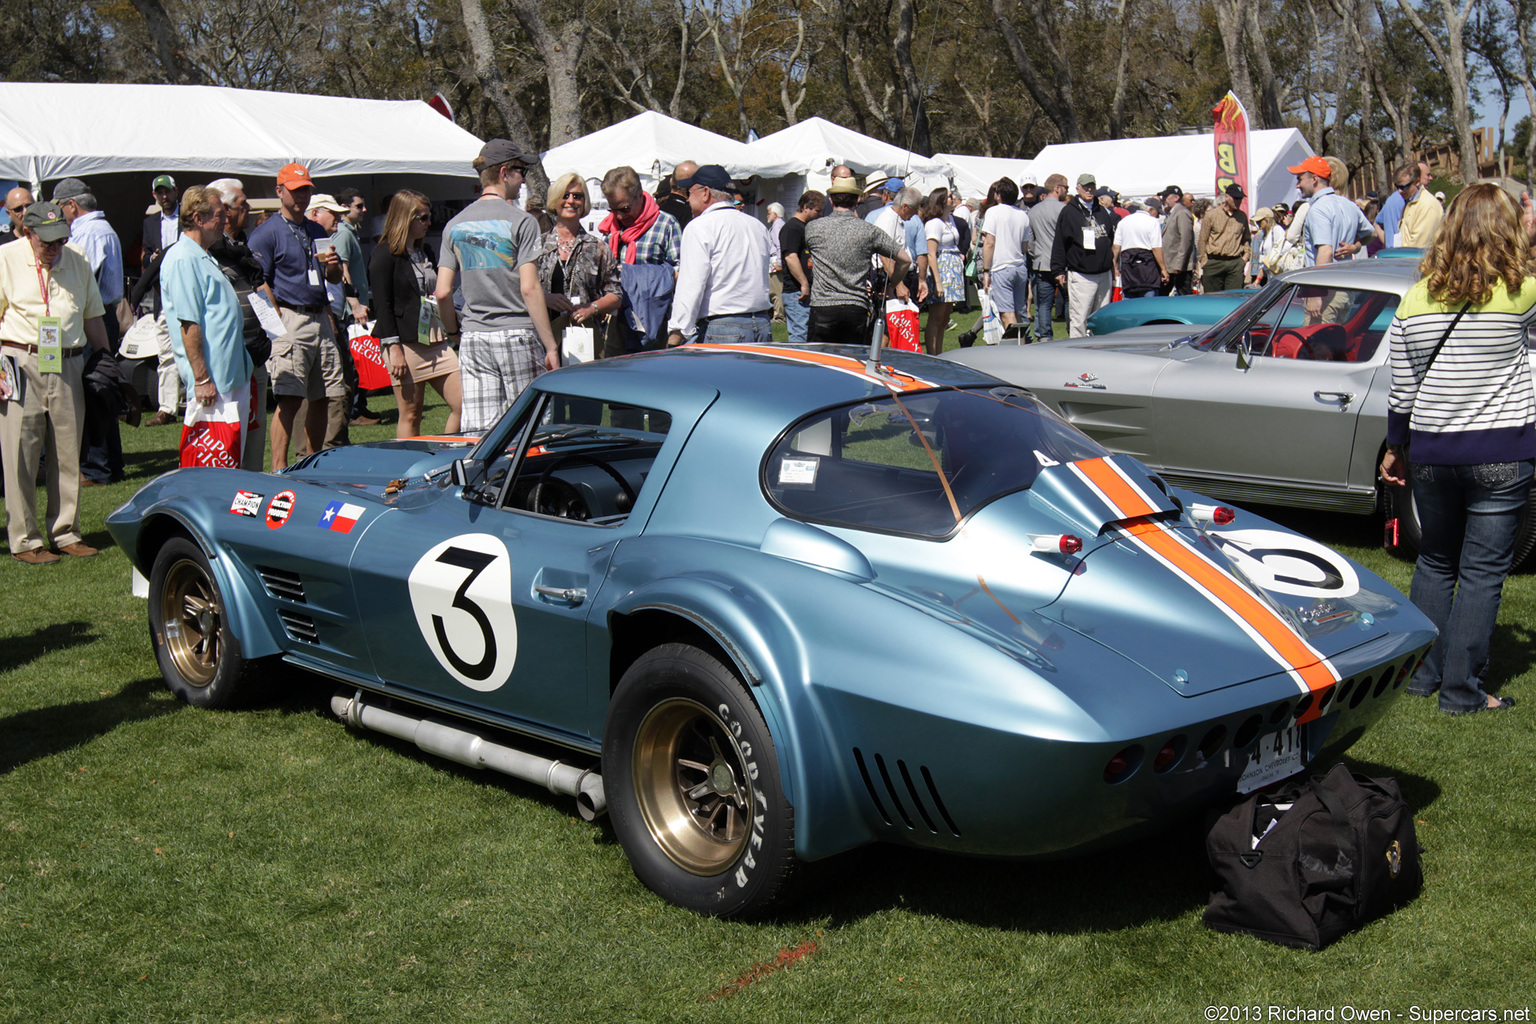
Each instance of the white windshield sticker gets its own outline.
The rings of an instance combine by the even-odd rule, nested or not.
[[[819,466],[819,459],[785,458],[781,460],[778,481],[780,485],[814,486]]]

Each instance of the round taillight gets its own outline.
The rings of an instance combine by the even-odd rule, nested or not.
[[[1236,512],[1232,508],[1225,506],[1218,506],[1213,510],[1212,517],[1212,522],[1218,526],[1223,526],[1231,524],[1235,520]]]
[[[1139,746],[1133,745],[1123,749],[1111,757],[1106,764],[1103,775],[1104,782],[1114,784],[1124,781],[1136,772],[1142,762],[1143,752]]]
[[[1181,760],[1185,745],[1185,740],[1183,736],[1175,736],[1163,745],[1155,756],[1153,768],[1156,773],[1163,773],[1169,771]]]
[[[1071,555],[1076,554],[1082,550],[1083,544],[1082,539],[1074,535],[1061,535],[1059,543],[1059,549],[1062,554]]]

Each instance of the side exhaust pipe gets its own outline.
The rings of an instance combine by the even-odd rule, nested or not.
[[[607,811],[602,775],[589,769],[582,769],[490,741],[475,733],[441,721],[412,717],[364,703],[362,690],[352,696],[337,694],[331,699],[331,709],[336,716],[354,727],[375,731],[413,743],[426,752],[477,769],[490,769],[546,788],[552,793],[576,798],[579,816],[591,822]]]

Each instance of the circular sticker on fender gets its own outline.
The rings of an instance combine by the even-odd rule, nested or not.
[[[1349,598],[1360,590],[1358,575],[1346,558],[1317,542],[1299,535],[1274,530],[1250,529],[1207,534],[1255,585],[1273,592],[1308,598]]]
[[[511,600],[512,589],[509,552],[501,540],[487,533],[456,536],[431,548],[417,561],[408,578],[408,588],[417,624],[429,648],[447,673],[470,689],[485,692],[496,690],[507,682],[514,666],[517,648],[517,631]]]
[[[266,526],[271,529],[278,529],[288,521],[296,502],[296,493],[292,490],[284,490],[274,495],[268,504],[265,515]]]

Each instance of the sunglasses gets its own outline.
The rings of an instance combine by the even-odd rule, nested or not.
[[[633,203],[621,205],[609,203],[610,212],[621,214],[628,214],[633,208]]]
[[[413,219],[422,223],[431,223],[431,218],[430,214],[424,213],[415,215]]]
[[[7,208],[9,213],[20,215],[24,213],[26,209],[26,205],[19,205],[17,206]]]

